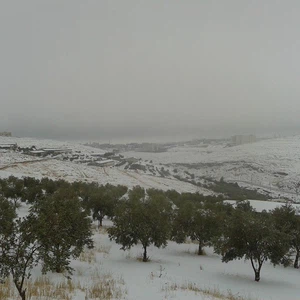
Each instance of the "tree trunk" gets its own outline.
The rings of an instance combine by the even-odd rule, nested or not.
[[[260,281],[260,270],[255,270],[255,281],[258,282]]]
[[[260,281],[260,273],[262,265],[264,260],[259,260],[258,263],[258,268],[255,266],[253,258],[252,257],[250,258],[251,264],[252,265],[255,275],[255,281],[258,282]]]
[[[54,253],[55,258],[56,256],[55,261],[55,272],[58,273],[62,273],[63,269],[62,270],[61,257],[62,250],[60,248],[60,244],[56,244],[56,251]]]
[[[103,217],[101,216],[99,216],[98,221],[99,221],[98,226],[98,228],[102,227],[103,223]]]
[[[203,255],[203,253],[204,253],[202,248],[203,246],[202,242],[200,240],[198,248],[198,255]]]
[[[14,282],[17,289],[22,300],[26,300],[26,289],[24,290],[22,290],[22,286],[18,284],[19,283],[15,280]]]
[[[22,300],[26,300],[26,292],[24,291],[22,291],[20,297],[21,295]]]
[[[60,265],[56,265],[55,270],[56,273],[62,273],[62,269]]]
[[[147,247],[146,246],[142,247],[144,248],[143,258],[143,262],[147,262],[148,261],[147,252]]]
[[[297,250],[295,259],[294,264],[294,268],[298,269],[299,267],[299,263],[300,249],[298,250]]]

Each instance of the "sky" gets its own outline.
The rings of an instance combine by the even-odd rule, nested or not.
[[[8,130],[17,136],[44,137],[48,138],[116,140],[120,138],[143,139],[158,137],[186,138],[192,136],[201,138],[238,134],[250,134],[291,132],[300,134],[300,20],[299,16],[300,2],[296,0],[225,0],[125,0],[0,0],[0,131]]]

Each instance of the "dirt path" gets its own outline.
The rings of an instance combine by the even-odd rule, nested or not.
[[[105,167],[104,166],[103,170],[106,175],[109,176],[109,175]]]

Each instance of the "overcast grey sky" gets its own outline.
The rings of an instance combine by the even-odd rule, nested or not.
[[[108,138],[168,135],[207,135],[243,133],[277,132],[290,129],[300,132],[300,1],[252,0],[134,0],[0,0],[0,130],[11,130],[15,135],[69,138]]]

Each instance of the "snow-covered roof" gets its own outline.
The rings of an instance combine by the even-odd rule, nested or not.
[[[30,152],[30,153],[35,154],[41,154],[46,152],[43,150],[33,150],[31,151]]]

